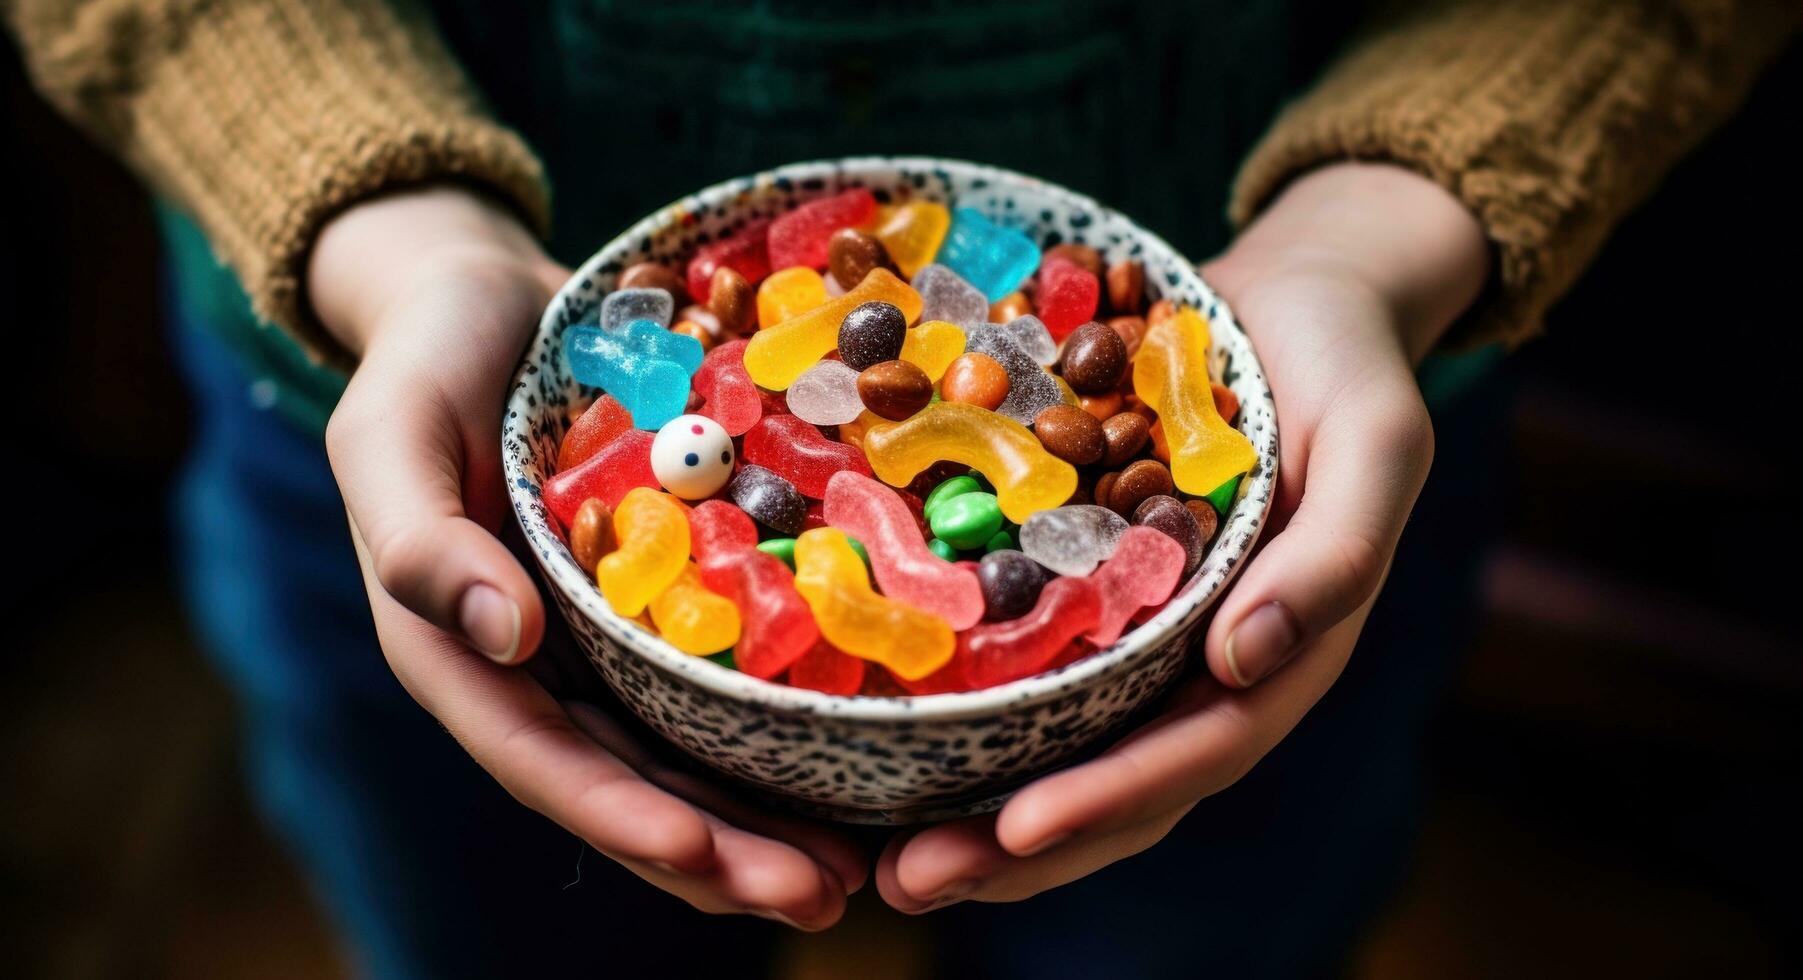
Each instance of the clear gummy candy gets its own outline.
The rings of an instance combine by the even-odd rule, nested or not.
[[[1086,576],[1112,555],[1129,526],[1126,520],[1111,510],[1097,505],[1080,504],[1063,506],[1035,513],[1021,526],[1019,536],[1020,548],[1026,555],[1057,574],[1065,576]]]

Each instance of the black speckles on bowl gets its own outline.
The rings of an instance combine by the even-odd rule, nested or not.
[[[553,300],[516,376],[502,431],[504,467],[516,516],[561,610],[593,663],[621,699],[659,733],[697,758],[772,798],[814,815],[864,823],[906,823],[982,812],[998,807],[1015,786],[1088,753],[1162,693],[1180,673],[1211,605],[1255,542],[1268,508],[1276,475],[1277,437],[1271,395],[1248,340],[1187,260],[1119,214],[1055,185],[996,168],[939,159],[877,157],[798,164],[716,185],[660,210],[613,240],[579,270]],[[680,268],[695,247],[752,221],[855,184],[897,201],[924,198],[972,207],[1045,243],[1083,240],[1112,260],[1132,256],[1145,261],[1153,293],[1200,309],[1212,323],[1210,373],[1236,391],[1242,406],[1240,424],[1259,456],[1206,559],[1164,609],[1113,646],[1057,671],[983,691],[913,698],[836,697],[759,680],[684,654],[612,611],[572,557],[538,497],[568,423],[567,408],[581,393],[560,357],[563,330],[590,315],[622,267],[650,259]]]

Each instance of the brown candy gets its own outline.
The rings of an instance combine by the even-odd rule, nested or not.
[[[1101,425],[1106,445],[1103,461],[1108,466],[1121,466],[1134,457],[1144,448],[1149,438],[1150,424],[1145,417],[1135,412],[1122,412],[1108,418]]]
[[[1148,325],[1154,325],[1172,317],[1176,312],[1176,308],[1170,299],[1161,299],[1152,305],[1145,314],[1145,318]]]
[[[1229,388],[1217,382],[1211,382],[1211,391],[1216,409],[1221,418],[1231,424],[1239,410],[1239,400],[1236,394]]]
[[[1170,495],[1156,495],[1143,500],[1135,509],[1130,518],[1131,524],[1151,527],[1167,535],[1184,548],[1185,560],[1182,575],[1187,576],[1199,565],[1204,555],[1206,542],[1195,517],[1183,503]]]
[[[714,345],[714,338],[702,324],[687,320],[681,320],[669,327],[672,332],[692,337],[700,343],[704,352],[711,349]]]
[[[1170,453],[1168,443],[1161,422],[1154,420],[1151,425],[1149,432],[1152,450],[1152,454],[1156,459],[1168,464],[1170,460]]]
[[[854,228],[842,228],[831,236],[828,245],[828,268],[832,276],[842,288],[849,290],[862,283],[866,275],[875,268],[883,268],[893,272],[899,271],[881,240],[868,233]]]
[[[1110,308],[1121,314],[1138,314],[1144,300],[1144,284],[1145,276],[1143,264],[1137,260],[1129,259],[1114,263],[1108,268],[1105,279]]]
[[[940,382],[941,397],[946,401],[972,404],[994,411],[1002,402],[1009,392],[1009,383],[1006,371],[995,359],[978,352],[967,352],[954,359],[947,369]]]
[[[667,267],[653,262],[640,262],[626,268],[620,275],[616,284],[616,289],[641,288],[660,288],[670,293],[676,306],[681,308],[690,301],[683,277]]]
[[[1016,291],[991,304],[988,318],[991,323],[1007,323],[1021,316],[1034,314],[1034,306],[1024,292]]]
[[[866,408],[878,416],[895,421],[907,419],[924,408],[932,399],[933,385],[926,373],[913,363],[900,360],[889,360],[871,366],[860,372],[857,378],[857,391]]]
[[[1048,249],[1044,254],[1045,258],[1059,257],[1077,264],[1100,279],[1104,272],[1103,261],[1098,251],[1090,246],[1074,243],[1063,243]]]
[[[600,560],[615,549],[616,545],[611,511],[600,498],[588,498],[579,508],[572,521],[569,532],[570,549],[578,565],[586,572],[593,575]]]
[[[1125,345],[1130,359],[1137,354],[1148,325],[1141,316],[1117,316],[1109,319],[1106,323],[1119,334]]]
[[[1049,453],[1075,465],[1088,465],[1101,459],[1107,447],[1101,422],[1079,407],[1067,405],[1053,405],[1041,411],[1034,419],[1034,432]]]
[[[708,306],[718,318],[722,327],[727,333],[736,334],[751,332],[757,328],[755,290],[745,277],[730,267],[723,266],[716,270],[711,280]]]
[[[1123,517],[1129,517],[1139,505],[1150,497],[1175,494],[1175,486],[1169,469],[1162,462],[1142,459],[1127,466],[1110,488],[1107,506]]]
[[[1088,395],[1114,391],[1128,363],[1127,347],[1121,337],[1108,326],[1092,321],[1077,328],[1065,341],[1061,358],[1061,375],[1074,391]]]
[[[1115,471],[1110,471],[1099,477],[1095,483],[1093,500],[1096,504],[1106,507],[1108,505],[1113,486],[1118,481],[1120,474]]]
[[[1196,520],[1204,545],[1213,539],[1218,530],[1219,516],[1211,504],[1204,500],[1194,499],[1183,501],[1184,505]]]
[[[1120,391],[1111,391],[1100,394],[1085,394],[1079,396],[1079,405],[1087,412],[1098,419],[1104,421],[1123,410],[1124,399]]]
[[[692,322],[697,324],[710,334],[716,343],[722,340],[723,328],[719,319],[707,306],[692,304],[680,309],[675,316],[675,322]]]

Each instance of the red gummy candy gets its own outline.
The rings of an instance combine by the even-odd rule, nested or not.
[[[542,493],[543,503],[567,528],[584,501],[591,497],[598,497],[611,509],[616,508],[628,491],[637,487],[660,488],[660,484],[651,468],[650,453],[654,433],[628,428],[578,466],[558,473],[545,482]]]
[[[771,270],[767,247],[767,238],[771,223],[768,219],[751,222],[727,237],[701,247],[696,251],[687,268],[687,289],[695,303],[706,304],[710,299],[712,274],[723,266],[733,268],[754,286],[769,275]]]
[[[1097,586],[1102,602],[1102,611],[1095,627],[1085,637],[1099,647],[1109,646],[1118,639],[1129,620],[1144,607],[1163,603],[1177,586],[1185,563],[1185,549],[1172,538],[1151,526],[1135,525],[1123,534],[1110,558],[1086,578]]]
[[[1098,308],[1100,295],[1100,283],[1097,277],[1082,266],[1058,256],[1045,258],[1040,269],[1038,283],[1037,314],[1055,340],[1062,340],[1079,326],[1093,319]]]
[[[822,639],[790,667],[787,678],[790,685],[830,694],[847,696],[857,694],[863,685],[866,672],[866,661],[847,654]]]
[[[745,434],[741,457],[745,462],[763,466],[788,480],[806,497],[817,499],[824,497],[827,485],[834,473],[848,470],[868,476],[873,475],[869,462],[861,449],[827,439],[816,427],[793,415],[776,415],[764,417]]]
[[[758,393],[761,401],[763,412],[765,416],[791,414],[786,403],[786,393],[782,391],[775,391],[759,388]]]
[[[854,188],[833,196],[807,202],[780,216],[770,224],[768,232],[768,256],[770,268],[777,271],[799,265],[821,270],[827,266],[829,242],[832,235],[843,228],[864,226],[874,218],[877,205],[872,193],[866,188]]]
[[[886,597],[941,617],[956,631],[974,626],[984,615],[985,602],[979,578],[972,570],[948,564],[928,549],[911,510],[893,489],[869,477],[847,472],[831,477],[824,502],[824,515],[829,525],[843,530],[866,547],[877,583]]]
[[[743,673],[763,679],[772,679],[789,669],[819,641],[819,633],[811,611],[794,586],[793,574],[783,560],[755,549],[758,534],[751,518],[735,505],[721,500],[708,500],[690,510],[691,547],[698,561],[701,581],[706,588],[732,601],[739,611],[743,630],[734,651],[734,662]]]
[[[828,526],[824,513],[824,506],[822,500],[810,500],[804,513],[803,524],[803,531]]]
[[[1086,578],[1061,577],[1046,585],[1032,611],[1017,619],[976,626],[960,635],[953,661],[963,660],[961,670],[972,689],[986,688],[1043,672],[1076,637],[1096,627],[1102,612],[1102,598],[1098,587]]]
[[[612,396],[603,394],[574,422],[566,433],[560,448],[556,470],[563,472],[581,464],[622,433],[633,428],[630,412]]]
[[[712,499],[701,502],[689,510],[691,554],[699,564],[712,558],[755,548],[758,542],[758,533],[752,518],[734,504],[723,500]]]
[[[760,392],[744,368],[743,356],[748,340],[738,339],[721,345],[708,352],[692,378],[692,395],[700,397],[699,414],[719,422],[730,436],[743,435],[764,415],[764,404]]]

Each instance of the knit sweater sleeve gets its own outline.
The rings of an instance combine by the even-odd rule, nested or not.
[[[374,0],[0,0],[0,19],[16,35],[35,84],[60,109],[197,218],[220,259],[238,274],[260,319],[288,329],[316,359],[332,359],[339,351],[306,310],[301,284],[309,249],[321,225],[343,208],[388,186],[437,180],[469,181],[511,203],[542,234],[548,219],[548,194],[541,165],[516,135],[489,119],[425,13],[412,6]]]
[[[1649,193],[1675,163],[1739,105],[1760,70],[1783,49],[1803,16],[1803,5],[1791,0],[1440,0],[1405,5],[1376,20],[1308,92],[1284,111],[1242,167],[1230,204],[1230,218],[1244,225],[1290,181],[1311,168],[1342,159],[1389,161],[1415,169],[1455,194],[1481,222],[1498,260],[1491,289],[1448,339],[1455,345],[1521,340],[1538,331],[1544,314],[1592,260],[1614,225]]]

